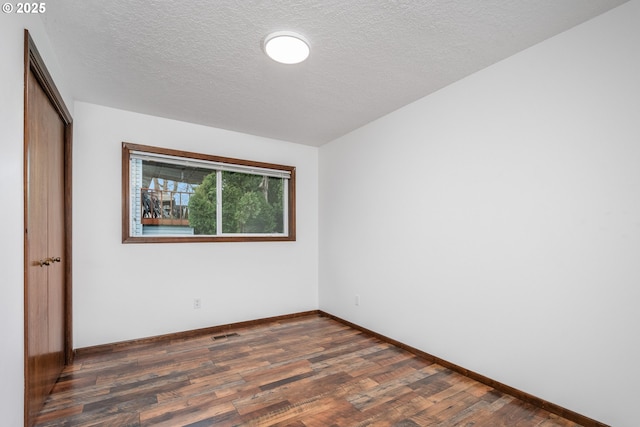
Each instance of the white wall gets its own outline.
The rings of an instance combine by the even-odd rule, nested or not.
[[[403,108],[320,148],[320,308],[326,311],[537,396],[617,427],[637,426],[637,392],[640,326],[640,113],[640,1],[636,0],[516,55]],[[354,295],[360,295],[360,306],[355,306]]]
[[[0,411],[3,425],[18,426],[23,425],[24,371],[23,349],[24,345],[23,312],[23,291],[24,287],[23,264],[23,109],[24,65],[24,28],[29,29],[33,39],[67,105],[71,109],[70,97],[65,88],[65,83],[59,71],[57,60],[53,54],[39,18],[35,16],[0,13],[0,182],[2,186],[2,208],[0,212],[0,292],[0,375]]]
[[[318,149],[264,138],[77,102],[75,108],[74,171],[74,337],[76,348],[317,309],[318,305],[318,217]],[[122,141],[168,148],[295,166],[297,177],[297,242],[198,243],[184,244],[121,244],[121,145]],[[193,309],[193,298],[201,298],[202,309]]]

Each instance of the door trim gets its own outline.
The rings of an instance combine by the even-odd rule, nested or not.
[[[36,46],[27,29],[24,30],[24,140],[23,181],[24,203],[24,228],[28,223],[28,173],[27,154],[29,137],[28,90],[28,82],[29,72],[33,75],[44,91],[63,123],[64,127],[64,201],[65,251],[64,255],[65,263],[64,278],[65,282],[64,297],[64,348],[65,364],[71,363],[73,359],[72,320],[72,181],[72,146],[73,120]],[[28,276],[27,272],[29,266],[27,236],[25,227],[24,242],[24,352],[25,403],[24,407],[25,417],[25,425],[30,426],[28,398],[29,394],[27,376],[28,365],[27,361],[28,331],[27,326],[28,316],[27,309],[28,305],[27,296]]]

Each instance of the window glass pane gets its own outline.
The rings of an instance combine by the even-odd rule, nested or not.
[[[222,176],[222,232],[246,234],[259,233],[263,234],[284,233],[284,179],[265,176],[223,171]]]
[[[198,189],[211,173],[209,169],[188,167],[154,161],[131,159],[131,177],[134,182],[133,189],[133,206],[137,207],[132,212],[132,227],[135,235],[141,236],[152,235],[183,235],[204,234],[193,223],[191,212],[194,204],[200,215],[205,204],[202,197],[198,197]],[[213,175],[214,183],[213,220],[215,225],[215,171]]]
[[[216,171],[206,171],[208,172],[189,200],[189,223],[196,235],[214,235],[216,234],[217,188],[216,180],[217,176]]]

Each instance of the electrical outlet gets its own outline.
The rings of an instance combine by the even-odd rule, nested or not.
[[[357,293],[355,296],[355,300],[354,301],[356,306],[359,306],[360,304],[360,297]]]
[[[193,301],[193,308],[196,309],[200,309],[201,307],[201,299],[199,298],[195,298]]]

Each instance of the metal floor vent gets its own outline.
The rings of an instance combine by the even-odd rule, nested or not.
[[[212,337],[213,340],[218,340],[220,339],[233,337],[240,336],[236,333],[232,333],[228,334],[224,334],[215,336]]]

